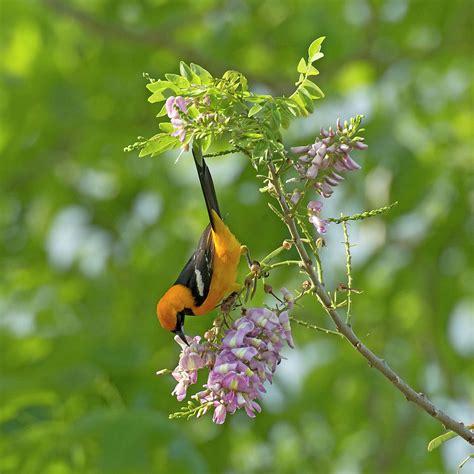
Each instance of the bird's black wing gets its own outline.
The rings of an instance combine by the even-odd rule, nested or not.
[[[208,296],[211,283],[213,270],[214,245],[210,223],[202,234],[196,250],[188,261],[178,277],[175,283],[183,285],[190,289],[194,298],[196,306],[201,306]]]

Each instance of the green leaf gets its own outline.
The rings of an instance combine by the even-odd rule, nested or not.
[[[260,140],[256,145],[253,150],[252,156],[256,159],[265,158],[266,154],[268,147],[268,142],[264,140]]]
[[[258,104],[253,105],[250,109],[248,113],[248,116],[251,117],[257,114],[263,107],[263,106],[257,103]]]
[[[161,91],[158,91],[154,93],[148,98],[148,102],[153,103],[159,102],[165,100],[166,100],[166,98]]]
[[[307,69],[307,67],[306,62],[304,58],[301,58],[299,62],[297,67],[297,71],[303,74],[306,73]]]
[[[236,91],[239,87],[244,92],[248,90],[247,80],[245,76],[239,72],[233,70],[229,70],[224,73],[222,77],[229,85],[234,87]]]
[[[177,87],[181,89],[185,89],[189,88],[190,84],[188,80],[186,78],[176,74],[165,74],[166,79],[171,83],[176,85]]]
[[[305,105],[305,102],[299,92],[299,90],[292,95],[292,98],[295,103],[298,107],[298,111],[303,115],[308,115],[308,112]]]
[[[278,105],[281,117],[281,123],[284,128],[288,128],[291,120],[298,115],[297,111],[298,109],[297,105],[292,100],[290,105],[288,99],[278,99]]]
[[[175,91],[169,88],[168,88],[161,91],[158,91],[154,93],[148,98],[148,102],[153,103],[159,102],[165,100],[169,97],[175,95]]]
[[[166,104],[163,104],[163,105],[160,111],[156,116],[157,117],[161,117],[167,115]]]
[[[160,131],[161,130],[167,133],[171,133],[175,130],[172,124],[168,122],[163,122],[159,124]]]
[[[274,122],[276,128],[279,129],[281,126],[281,122],[282,122],[281,118],[281,114],[276,105],[275,103],[271,104],[271,110],[272,118]]]
[[[202,84],[208,84],[212,83],[214,78],[213,77],[207,70],[200,66],[196,64],[191,63],[190,67],[193,72],[201,79]]]
[[[449,431],[435,438],[429,442],[427,449],[430,452],[437,448],[442,444],[450,439],[455,437],[458,436],[456,432],[451,431]]]
[[[175,137],[170,136],[168,133],[161,133],[156,135],[148,140],[145,146],[140,152],[139,157],[147,156],[148,155],[155,156],[160,154],[168,150],[175,148],[180,145],[180,141]]]
[[[285,129],[287,129],[289,127],[290,123],[290,115],[287,113],[281,113],[281,126]]]
[[[318,53],[320,53],[321,46],[323,42],[325,39],[324,35],[323,37],[318,38],[312,42],[308,49],[308,54],[309,62],[311,63],[315,61],[321,57],[323,56],[318,57]]]
[[[318,99],[324,97],[324,93],[323,92],[315,83],[308,79],[306,79],[303,83],[303,88],[309,92],[310,96],[314,99]]]
[[[174,89],[174,86],[172,82],[168,81],[159,80],[152,83],[148,83],[146,86],[150,91],[154,93],[155,92],[164,90],[168,88]]]
[[[305,79],[305,74],[301,73],[300,72],[299,77],[298,81],[294,84],[297,86]]]
[[[311,95],[306,89],[302,88],[299,91],[299,95],[300,95],[304,103],[306,110],[310,112],[311,114],[314,110],[314,108],[313,99]]]
[[[180,63],[180,75],[184,77],[191,83],[199,85],[201,84],[201,80],[199,76],[193,72],[191,68],[185,63],[182,60]]]
[[[188,106],[187,116],[192,117],[190,118],[195,118],[199,116],[200,112],[199,110],[194,103],[190,103],[192,104]]]
[[[295,102],[294,98],[286,98],[285,101],[285,106],[287,106],[290,113],[295,117],[298,115],[299,109],[299,105]]]
[[[199,146],[203,153],[205,153],[209,148],[212,142],[212,134],[208,134],[200,138],[193,141],[195,143]]]
[[[318,53],[314,56],[313,57],[311,62],[314,62],[322,58],[323,56],[324,58],[324,53],[318,52],[320,53]]]
[[[312,64],[310,64],[308,65],[307,76],[312,76],[319,75],[319,70],[315,68]]]

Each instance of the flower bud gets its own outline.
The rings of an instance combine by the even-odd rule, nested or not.
[[[323,206],[323,203],[319,201],[313,200],[309,202],[307,206],[308,209],[313,212],[318,213],[322,210]]]
[[[361,169],[361,166],[350,157],[350,155],[345,155],[345,158],[344,156],[343,161],[345,165],[348,170],[353,171]]]
[[[296,188],[293,192],[292,197],[291,195],[290,202],[294,205],[296,205],[300,199],[301,198],[301,194],[299,190],[297,189]]]
[[[317,166],[313,164],[308,169],[306,173],[306,177],[309,179],[313,179],[316,178],[317,175],[319,170]]]
[[[307,146],[301,146],[291,147],[290,150],[292,153],[298,155],[307,153],[310,147],[310,145],[305,145]]]
[[[340,183],[338,181],[334,179],[330,176],[326,176],[325,178],[325,182],[331,186],[336,186]]]
[[[342,144],[339,146],[339,150],[344,153],[348,152],[350,149],[350,147],[346,144]]]

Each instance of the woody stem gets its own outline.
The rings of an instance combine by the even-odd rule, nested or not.
[[[345,338],[368,362],[370,367],[374,368],[387,378],[398,390],[404,394],[407,400],[413,402],[438,421],[446,428],[455,432],[469,443],[474,446],[474,433],[467,429],[465,425],[453,419],[438,408],[422,393],[415,390],[404,381],[388,364],[369,349],[357,336],[350,325],[346,323],[333,306],[331,301],[316,273],[311,260],[302,241],[295,221],[293,217],[280,179],[273,163],[269,161],[268,165],[273,186],[278,198],[285,222],[302,262],[302,266],[307,273],[313,285],[313,292],[318,298],[333,321],[337,329]]]

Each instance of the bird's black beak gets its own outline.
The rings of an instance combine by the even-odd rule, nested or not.
[[[173,332],[178,335],[183,342],[188,346],[189,346],[189,344],[184,333],[183,329],[184,325],[185,314],[184,312],[180,312],[178,313],[177,314],[177,322],[175,330]]]
[[[183,328],[178,329],[180,330],[176,330],[174,331],[187,346],[189,346],[189,344],[184,333]]]

